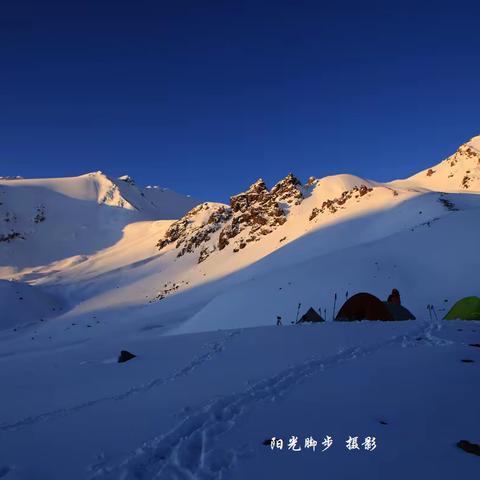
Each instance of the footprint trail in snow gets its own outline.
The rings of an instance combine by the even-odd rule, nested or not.
[[[167,434],[161,435],[146,442],[120,464],[116,466],[97,466],[91,480],[105,479],[140,480],[162,479],[177,480],[221,480],[226,472],[231,468],[243,451],[227,450],[218,447],[215,442],[219,436],[233,428],[241,415],[248,409],[254,408],[258,401],[274,401],[303,380],[328,368],[353,360],[374,354],[384,348],[395,346],[407,347],[421,343],[433,346],[443,346],[447,343],[431,334],[437,325],[426,323],[408,333],[392,337],[385,341],[371,346],[350,348],[329,357],[310,359],[288,368],[273,376],[257,382],[244,391],[216,399],[187,417]]]

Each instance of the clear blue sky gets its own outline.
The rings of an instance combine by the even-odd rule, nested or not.
[[[270,185],[291,170],[301,178],[347,172],[381,180],[404,177],[441,160],[461,143],[480,131],[480,57],[479,2],[449,1],[269,1],[142,1],[14,1],[0,2],[0,175],[21,175],[27,177],[66,176],[101,170],[113,176],[129,173],[140,183],[163,185],[207,200],[226,200],[230,194],[243,190],[261,175]]]

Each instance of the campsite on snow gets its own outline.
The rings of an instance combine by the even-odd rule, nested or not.
[[[480,286],[477,273],[480,269],[480,135],[462,145],[443,161],[406,179],[383,183],[346,174],[300,180],[291,173],[270,188],[261,178],[227,204],[201,201],[160,187],[141,187],[128,175],[115,179],[100,171],[77,177],[44,179],[0,178],[0,476],[1,480],[129,479],[204,480],[260,478],[294,478],[307,472],[321,472],[312,478],[476,478],[480,469]]]

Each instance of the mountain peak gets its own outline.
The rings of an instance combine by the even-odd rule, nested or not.
[[[248,188],[247,192],[254,192],[259,193],[263,192],[268,191],[268,188],[265,182],[262,178],[260,178],[255,182]]]
[[[404,180],[400,180],[390,183],[390,185],[411,188],[420,188],[434,191],[449,192],[480,192],[480,136],[476,136],[463,144],[451,155],[441,162],[410,177]]]
[[[290,172],[285,178],[281,180],[271,189],[271,194],[276,198],[274,200],[289,203],[300,202],[303,198],[302,189],[302,185],[299,179]]]

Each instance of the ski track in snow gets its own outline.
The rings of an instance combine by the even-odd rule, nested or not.
[[[135,394],[141,393],[163,385],[190,374],[191,372],[223,351],[229,342],[241,332],[241,330],[233,330],[224,335],[223,339],[209,343],[207,352],[195,356],[187,365],[168,376],[153,379],[145,383],[132,387],[124,392],[91,400],[73,406],[58,409],[36,415],[29,416],[14,422],[0,424],[0,431],[14,431],[33,424],[53,420],[60,417],[64,417],[93,406],[110,401],[118,401],[123,400]]]
[[[274,401],[303,380],[328,368],[373,354],[385,348],[394,346],[407,347],[416,345],[445,346],[456,343],[433,336],[432,331],[441,328],[435,323],[423,323],[423,325],[414,329],[409,333],[391,337],[385,341],[366,347],[352,347],[326,358],[312,358],[290,367],[271,377],[258,381],[242,392],[218,398],[188,416],[168,433],[154,438],[140,446],[119,465],[113,466],[92,465],[93,475],[90,479],[147,480],[220,480],[225,479],[226,472],[233,467],[236,461],[248,449],[246,445],[239,450],[228,450],[219,448],[217,438],[234,427],[238,419],[247,409],[253,408],[258,401]]]

